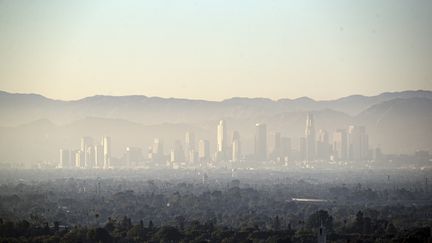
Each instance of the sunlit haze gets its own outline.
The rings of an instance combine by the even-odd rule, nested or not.
[[[286,243],[399,242],[432,243],[432,238],[432,44],[432,0],[426,0],[164,0],[0,0],[0,242],[167,243],[226,243],[251,242]]]
[[[388,91],[432,89],[432,2],[427,0],[409,1],[400,0],[332,1],[91,1],[84,0],[67,1],[0,1],[0,90],[24,93],[38,93],[54,99],[77,99],[97,94],[114,95],[141,94],[151,96],[217,100],[233,97],[295,98],[305,96],[317,99],[332,99],[353,94],[374,95]]]

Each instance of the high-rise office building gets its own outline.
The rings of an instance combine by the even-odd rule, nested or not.
[[[368,143],[368,135],[366,134],[366,130],[364,126],[358,126],[350,125],[348,131],[348,156],[350,160],[355,161],[366,160],[368,157],[369,148]]]
[[[103,141],[101,141],[101,144],[98,144],[94,146],[95,160],[95,168],[103,168],[104,162],[104,152]]]
[[[286,137],[281,136],[281,132],[276,132],[274,135],[274,146],[273,150],[271,154],[271,159],[278,162],[286,162],[291,155],[291,139]]]
[[[173,149],[171,149],[170,156],[170,161],[173,162],[185,162],[185,156],[183,148],[180,141],[178,140],[176,140],[174,144]]]
[[[198,156],[200,161],[203,162],[207,162],[210,158],[210,153],[209,148],[210,150],[209,141],[207,140],[202,139],[199,141]]]
[[[221,152],[225,152],[226,148],[226,138],[227,140],[226,131],[226,125],[224,120],[220,120],[220,121],[217,127],[217,151]]]
[[[60,149],[59,153],[60,157],[59,164],[59,168],[67,168],[71,167],[71,158],[70,151],[66,149]]]
[[[347,131],[344,129],[339,129],[334,132],[333,137],[333,146],[332,144],[333,150],[333,160],[338,161],[342,161],[347,160],[348,156],[348,144]]]
[[[93,142],[94,144],[93,138],[86,136],[81,138],[80,149],[83,153],[84,158],[82,162],[81,166],[88,168],[92,167],[94,163]]]
[[[232,158],[231,158],[233,162],[237,162],[240,161],[241,153],[241,149],[240,136],[238,131],[234,131],[233,133],[232,146]]]
[[[105,169],[110,168],[111,166],[111,138],[106,136],[104,136],[102,141],[103,141],[104,160],[103,167]]]
[[[190,156],[192,152],[192,154],[196,151],[195,146],[195,138],[194,133],[193,133],[189,131],[185,133],[185,155],[186,159],[188,162],[192,162]]]
[[[95,149],[93,145],[89,145],[86,149],[85,156],[85,167],[87,168],[91,168],[95,167],[95,160],[96,156],[95,153]]]
[[[190,150],[192,149],[195,150],[195,136],[193,132],[188,131],[187,133],[186,131],[185,138],[185,144],[187,149]]]
[[[256,125],[255,138],[255,159],[259,161],[263,161],[267,159],[267,132],[266,125],[262,123],[257,123]]]
[[[305,157],[306,161],[311,161],[315,159],[316,148],[315,139],[316,139],[315,134],[315,129],[314,118],[312,114],[313,113],[308,113],[307,115],[305,133]]]
[[[323,129],[320,129],[318,132],[317,138],[316,149],[316,156],[318,159],[325,160],[329,160],[330,158],[331,148],[329,142],[329,136],[327,131]]]
[[[84,152],[80,150],[76,150],[78,151],[75,151],[75,167],[80,168],[84,167],[85,163],[84,156]]]

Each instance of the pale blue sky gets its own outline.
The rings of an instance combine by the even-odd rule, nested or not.
[[[411,89],[432,89],[432,1],[383,0],[283,1],[234,1],[194,1],[166,0],[142,1],[48,0],[8,1],[0,0],[0,89],[12,92],[33,92],[60,99],[75,99],[96,94],[122,95],[139,94],[154,96],[219,100],[234,96],[281,98],[293,98],[307,96],[318,99],[330,99],[353,94],[373,95],[381,92]]]

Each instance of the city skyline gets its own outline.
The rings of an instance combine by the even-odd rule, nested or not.
[[[309,243],[360,242],[432,242],[432,191],[430,185],[432,168],[432,0],[289,0],[239,0],[181,0],[0,0],[0,242],[172,242],[305,242]]]
[[[334,135],[330,137],[325,129],[319,129],[318,134],[315,133],[315,123],[312,111],[307,113],[304,136],[296,138],[298,142],[296,147],[292,146],[292,137],[281,136],[281,131],[271,132],[274,139],[273,147],[268,145],[267,125],[263,123],[255,123],[254,146],[253,151],[242,152],[242,142],[240,134],[237,130],[232,130],[232,145],[226,145],[227,135],[227,125],[225,120],[220,120],[216,127],[215,154],[211,156],[210,142],[204,138],[199,138],[198,151],[195,145],[195,133],[190,130],[184,132],[184,143],[176,137],[167,155],[163,151],[164,141],[157,137],[153,139],[153,144],[148,146],[147,157],[144,149],[131,144],[126,147],[122,157],[117,157],[113,168],[111,162],[111,137],[103,136],[99,145],[95,143],[93,138],[88,136],[81,137],[80,149],[60,148],[58,168],[66,168],[109,169],[121,167],[136,168],[160,166],[169,168],[184,167],[216,167],[225,166],[229,163],[239,166],[256,166],[257,161],[263,165],[290,166],[304,166],[309,167],[318,161],[322,165],[331,162],[343,163],[354,162],[366,164],[370,162],[380,162],[383,156],[379,147],[375,148],[369,147],[368,135],[364,126],[350,125],[346,129],[338,128],[334,131]],[[341,132],[345,132],[345,140],[341,136]]]

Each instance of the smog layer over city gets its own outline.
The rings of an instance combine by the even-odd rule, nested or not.
[[[432,242],[432,73],[432,2],[424,0],[248,1],[137,1],[86,1],[2,0],[0,4],[0,242],[269,242],[359,242]]]

